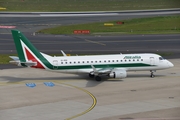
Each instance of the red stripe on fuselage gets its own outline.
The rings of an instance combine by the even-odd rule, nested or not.
[[[36,66],[32,66],[30,67],[37,68],[45,69],[41,63],[37,61],[37,60],[25,47],[26,56],[27,54],[27,59],[30,61],[37,62],[37,65]]]

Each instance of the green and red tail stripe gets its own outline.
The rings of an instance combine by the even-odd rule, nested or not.
[[[30,61],[38,63],[34,66],[30,66],[32,67],[46,69],[51,69],[51,65],[52,66],[46,59],[29,41],[20,31],[16,30],[13,30],[11,31],[14,39],[14,41],[18,55],[20,62],[28,62]],[[49,65],[46,65],[47,64]]]

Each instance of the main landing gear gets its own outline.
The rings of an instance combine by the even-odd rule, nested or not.
[[[96,77],[94,74],[89,73],[89,77],[91,78],[95,78],[96,81],[101,81],[101,77],[97,75]]]
[[[99,76],[95,76],[95,80],[97,81],[101,81],[101,77]]]
[[[153,78],[155,77],[154,72],[157,72],[155,71],[150,70],[152,71],[150,71],[151,73],[150,77]]]
[[[94,78],[94,74],[89,73],[89,77],[92,78]]]

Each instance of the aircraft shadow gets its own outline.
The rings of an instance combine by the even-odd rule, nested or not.
[[[122,82],[125,80],[119,80],[121,79],[117,80],[110,79],[110,78],[106,76],[102,76],[101,78],[103,79],[101,81],[97,81],[93,78],[86,77],[88,78],[86,79],[87,81],[86,87],[93,87],[98,85],[104,82]],[[84,78],[85,78],[85,77],[84,76]]]
[[[4,76],[0,76],[0,78],[5,79],[2,81],[7,81],[7,83],[14,83],[23,81],[28,80],[33,81],[31,82],[35,82],[37,80],[51,80],[49,81],[54,80],[61,81],[61,80],[65,81],[66,80],[83,80],[87,81],[86,86],[87,87],[94,87],[104,82],[122,82],[127,78],[121,79],[113,79],[106,76],[102,76],[102,80],[101,81],[97,81],[93,78],[89,78],[89,76],[85,75],[77,75],[75,76],[59,77],[36,77],[32,78],[20,77]],[[134,75],[128,74],[128,76],[126,77],[131,78],[148,78],[151,77],[147,74],[132,74]],[[155,75],[155,77],[162,77],[166,75],[164,75]]]
[[[128,74],[128,76],[126,77],[131,78],[142,78],[142,77],[146,78],[150,78],[150,75],[148,74]],[[156,75],[155,73],[155,77],[162,77],[166,75]]]
[[[1,76],[0,78],[4,78],[3,79],[8,81],[10,83],[23,81],[28,80],[35,80],[33,81],[38,80],[63,80],[78,79],[83,79],[77,76],[74,76],[70,77],[72,76],[64,77],[35,77],[31,78],[27,77],[29,78],[24,77],[23,79],[23,77],[19,77],[5,76]]]
[[[101,83],[106,81],[107,82],[114,82],[112,81],[116,82],[121,81],[123,80],[108,80],[108,77],[102,77],[102,81],[97,81],[93,79],[95,78],[89,78],[89,76],[85,75],[78,75],[76,76],[60,77],[35,77],[31,78],[27,77],[29,78],[24,77],[20,77],[4,76],[0,76],[0,78],[5,79],[2,81],[7,81],[7,83],[15,83],[27,80],[29,80],[33,82],[35,82],[37,80],[43,80],[41,81],[46,80],[55,80],[59,81],[64,80],[62,81],[67,80],[73,80],[71,81],[76,80],[85,80],[87,81],[86,86],[87,87],[94,87],[100,84],[101,84]]]

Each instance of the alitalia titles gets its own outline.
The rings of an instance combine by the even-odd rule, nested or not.
[[[141,59],[141,56],[125,56],[124,59]]]

